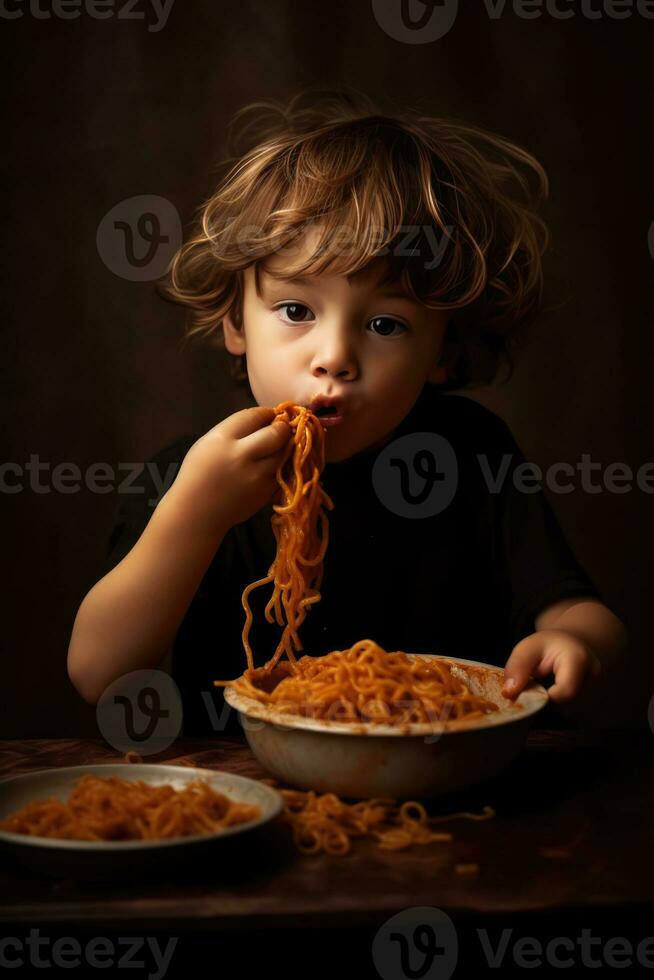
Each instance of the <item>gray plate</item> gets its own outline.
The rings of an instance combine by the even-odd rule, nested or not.
[[[195,779],[206,779],[211,787],[238,802],[258,805],[262,815],[255,820],[212,833],[156,840],[102,841],[80,841],[33,836],[0,831],[0,848],[5,856],[38,872],[81,878],[112,877],[139,871],[168,869],[181,860],[186,866],[190,860],[207,857],[218,850],[222,853],[228,848],[233,852],[238,839],[251,834],[280,814],[283,808],[283,799],[276,790],[254,779],[209,769],[161,764],[122,763],[76,766],[36,771],[0,780],[0,820],[32,801],[53,797],[66,801],[79,776],[86,774],[143,781],[155,785],[166,783],[179,790]]]

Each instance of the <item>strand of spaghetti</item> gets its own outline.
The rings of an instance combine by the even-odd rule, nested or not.
[[[334,504],[319,482],[325,461],[324,430],[315,414],[303,406],[287,401],[275,406],[275,415],[288,423],[293,429],[293,437],[288,443],[276,472],[281,502],[273,504],[272,526],[276,544],[276,555],[266,575],[244,588],[241,601],[246,615],[242,636],[249,671],[254,671],[254,659],[249,639],[253,618],[248,598],[254,589],[273,583],[273,592],[265,607],[265,620],[283,627],[283,632],[273,655],[266,665],[266,669],[272,669],[284,654],[292,665],[297,665],[295,653],[304,649],[298,631],[312,605],[319,601],[329,530],[325,508],[331,510]],[[229,681],[214,681],[215,686],[226,685]]]
[[[273,580],[273,575],[270,574],[264,578],[256,581],[247,586],[242,595],[242,601],[246,614],[246,620],[242,634],[242,641],[246,651],[248,666],[249,669],[254,669],[254,665],[252,653],[247,638],[253,619],[252,613],[248,602],[247,597],[252,590]]]

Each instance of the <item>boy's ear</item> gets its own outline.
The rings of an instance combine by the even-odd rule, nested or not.
[[[223,315],[222,321],[223,333],[226,348],[229,353],[236,355],[245,354],[245,335],[241,324],[237,323],[232,310]]]
[[[454,366],[457,355],[457,346],[451,334],[448,321],[448,326],[436,361],[429,371],[427,377],[428,382],[434,384],[441,384],[447,381]]]
[[[447,381],[449,376],[449,367],[445,365],[437,365],[431,369],[427,377],[428,382],[434,384],[441,384]]]

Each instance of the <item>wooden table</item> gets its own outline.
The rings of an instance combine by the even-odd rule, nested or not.
[[[480,823],[462,819],[443,825],[455,839],[398,852],[381,851],[374,841],[358,840],[346,856],[305,856],[296,852],[287,826],[276,819],[246,852],[236,850],[234,862],[183,870],[151,880],[89,884],[6,868],[0,871],[0,919],[4,935],[24,938],[32,927],[49,936],[174,936],[178,940],[166,976],[187,976],[191,958],[201,956],[214,965],[247,955],[248,969],[281,956],[287,977],[329,975],[347,964],[345,975],[382,976],[370,957],[375,935],[389,917],[403,910],[426,906],[439,909],[454,921],[459,936],[458,972],[469,965],[488,967],[477,930],[487,928],[496,946],[504,928],[512,929],[510,943],[525,936],[568,936],[574,943],[585,926],[605,942],[613,937],[630,936],[633,946],[654,932],[652,863],[654,851],[654,735],[629,733],[589,738],[570,727],[531,730],[525,751],[501,778],[449,801],[446,810],[495,808],[496,817]],[[0,742],[0,777],[51,767],[120,761],[117,752],[100,740],[38,739]],[[240,736],[204,740],[180,739],[167,751],[144,760],[213,768],[255,778],[266,776]],[[459,865],[479,864],[478,873],[456,873]],[[346,958],[341,945],[347,939],[349,951]]]

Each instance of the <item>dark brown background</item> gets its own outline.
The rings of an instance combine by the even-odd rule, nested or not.
[[[482,4],[465,3],[448,35],[430,44],[402,44],[381,31],[368,1],[323,4],[270,0],[227,2],[176,0],[165,28],[154,34],[139,20],[39,19],[29,14],[2,22],[11,122],[2,159],[6,237],[3,266],[6,332],[2,384],[8,428],[6,459],[24,466],[33,452],[50,465],[140,462],[183,433],[207,428],[248,402],[230,380],[223,354],[179,347],[181,312],[158,299],[151,284],[128,282],[105,267],[96,248],[97,225],[115,203],[138,194],[158,194],[173,202],[186,227],[196,206],[212,189],[212,170],[224,151],[225,125],[242,104],[268,95],[285,99],[308,85],[346,83],[375,95],[381,92],[436,115],[460,116],[522,143],[544,163],[553,185],[546,214],[554,239],[547,258],[548,300],[558,309],[542,315],[509,385],[473,395],[507,420],[527,457],[545,467],[558,459],[575,463],[585,451],[604,466],[619,460],[635,468],[652,458],[652,261],[646,236],[654,215],[652,195],[651,56],[654,22],[640,17],[587,19],[579,11],[570,20],[519,18],[509,6],[498,20],[489,19]],[[78,605],[94,582],[111,524],[115,494],[35,492],[3,493],[5,583],[2,737],[96,735],[94,712],[77,694],[66,676],[66,649]],[[627,621],[639,666],[630,704],[617,708],[626,722],[645,726],[653,682],[650,617],[653,496],[635,488],[625,494],[548,494],[573,547],[614,610]]]

